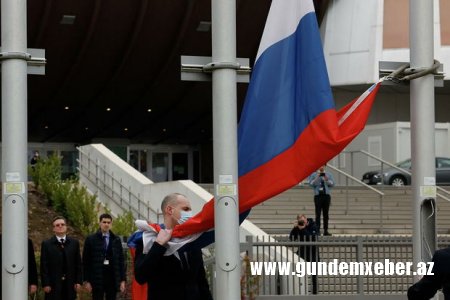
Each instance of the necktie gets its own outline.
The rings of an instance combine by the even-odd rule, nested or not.
[[[188,270],[189,268],[189,266],[187,260],[187,253],[185,252],[179,252],[179,254],[182,265],[183,270]]]
[[[106,253],[108,246],[107,236],[105,236],[107,235],[103,236],[103,244],[104,250]]]
[[[321,179],[321,186],[323,190],[323,193],[326,194],[326,189],[325,180],[323,176]]]
[[[67,271],[67,261],[66,252],[64,251],[64,247],[65,239],[61,238],[60,241],[61,248],[62,254],[62,272],[63,274],[62,279],[65,280],[65,276]]]

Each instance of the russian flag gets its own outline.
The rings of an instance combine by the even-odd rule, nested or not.
[[[238,130],[239,200],[240,222],[244,219],[252,207],[296,185],[339,153],[363,130],[380,84],[376,83],[364,93],[344,107],[340,111],[336,111],[326,68],[317,21],[312,0],[272,0],[272,3],[254,66]],[[180,238],[202,233],[198,239],[191,243],[191,247],[202,247],[213,241],[214,215],[214,201],[209,201],[198,214],[184,224],[175,227],[173,237]],[[141,238],[138,233],[134,238]],[[131,249],[133,239],[129,242]]]
[[[343,150],[361,131],[364,127],[380,84],[376,83],[363,94],[340,110],[336,111],[329,81],[316,17],[312,0],[273,0],[270,9],[254,67],[238,129],[239,199],[239,212],[243,214],[256,205],[296,185]],[[209,230],[214,227],[214,203],[210,200],[196,216],[182,225],[175,228],[173,236],[180,237]]]

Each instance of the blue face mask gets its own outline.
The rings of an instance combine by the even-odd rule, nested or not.
[[[180,225],[184,223],[188,220],[193,216],[192,211],[181,211],[180,214],[180,219],[178,220],[178,224],[180,224]]]

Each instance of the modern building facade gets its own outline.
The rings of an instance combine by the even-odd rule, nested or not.
[[[180,55],[211,55],[211,21],[209,0],[168,2],[164,0],[150,1],[116,1],[112,2],[63,0],[55,2],[35,1],[28,2],[28,48],[46,49],[46,76],[29,75],[28,92],[29,156],[38,149],[44,157],[53,152],[63,156],[63,164],[67,174],[76,171],[76,146],[89,143],[103,143],[153,181],[191,179],[197,182],[212,182],[212,95],[210,82],[183,82],[180,78]],[[379,61],[409,61],[409,2],[405,0],[325,0],[315,1],[320,23],[326,61],[337,108],[341,107],[359,95],[369,86],[378,80]],[[246,0],[237,2],[237,56],[254,60],[271,0]],[[393,122],[410,122],[409,87],[390,85],[381,88],[369,119],[369,125]],[[448,70],[450,63],[450,3],[445,0],[434,0],[434,24],[435,58],[444,64],[444,73]],[[450,123],[450,77],[446,73],[443,87],[436,88],[436,123]],[[246,83],[238,83],[238,108],[242,107],[247,87]]]

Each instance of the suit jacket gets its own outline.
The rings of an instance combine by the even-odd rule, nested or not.
[[[124,257],[122,245],[120,238],[110,231],[110,234],[108,248],[105,254],[104,243],[101,231],[99,231],[94,234],[90,235],[86,238],[83,250],[83,268],[84,280],[90,283],[95,288],[104,288],[104,282],[109,282],[104,280],[103,276],[104,274],[103,270],[104,266],[105,255],[109,262],[110,274],[114,280],[115,286],[107,288],[114,288],[117,292],[120,286],[120,282],[126,280]]]
[[[71,300],[76,298],[76,293],[74,287],[75,284],[82,284],[82,268],[80,250],[80,246],[78,240],[66,236],[65,244],[63,248],[54,235],[53,237],[43,242],[41,246],[41,263],[40,267],[41,273],[41,281],[42,287],[49,286],[51,287],[51,292],[46,295],[45,299],[52,300]],[[65,280],[62,280],[63,276],[64,258],[64,254],[66,257],[66,269]],[[64,284],[66,284],[66,294],[62,295],[64,288]]]
[[[155,300],[212,300],[212,298],[206,278],[201,250],[200,249],[179,253],[180,257],[186,253],[187,260],[184,264],[174,255],[164,256],[166,248],[155,242],[147,254],[142,253],[143,248],[142,241],[137,242],[135,264],[135,277],[137,282],[141,284],[148,283],[148,299]]]
[[[292,229],[289,235],[289,241],[305,241],[309,242],[316,241],[318,232],[316,224],[312,218],[308,218],[308,224],[305,228],[301,229],[296,226]],[[314,245],[300,245],[297,254],[305,260],[311,262],[319,262],[319,257],[318,248]]]
[[[433,297],[436,293],[438,289],[443,289],[444,296],[446,300],[450,300],[450,246],[448,248],[437,250],[433,256],[432,262],[434,262],[433,271],[434,275],[426,275],[419,281],[413,285],[408,289],[408,299],[413,300],[418,300],[429,299]]]

